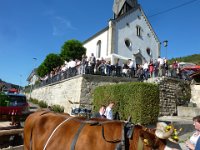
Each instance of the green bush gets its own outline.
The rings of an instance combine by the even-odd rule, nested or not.
[[[30,98],[29,101],[35,104],[38,104],[40,102],[36,99]]]
[[[29,101],[35,104],[37,104],[42,108],[47,108],[48,106],[46,102],[44,101],[40,101],[36,99],[31,99],[33,98],[29,99]],[[53,105],[51,106],[50,107],[51,111],[53,111],[59,113],[63,113],[64,111],[64,107],[59,105]]]
[[[133,82],[135,83],[128,83],[112,85],[97,87],[94,91],[93,97],[94,111],[98,111],[99,106],[103,104],[108,105],[110,101],[113,101],[117,104],[114,108],[114,112],[118,112],[120,114],[120,118],[124,120],[126,120],[130,115],[133,123],[148,124],[154,123],[158,121],[157,120],[159,113],[159,90],[158,86],[154,84],[138,82]]]
[[[44,101],[39,101],[38,104],[41,108],[47,108],[48,104]]]
[[[64,107],[59,105],[52,105],[51,108],[52,111],[59,113],[63,113],[64,111]]]

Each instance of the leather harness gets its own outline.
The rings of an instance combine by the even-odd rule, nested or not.
[[[126,150],[126,134],[125,132],[126,124],[123,123],[122,130],[122,138],[120,139],[111,140],[107,140],[105,137],[104,130],[104,124],[112,122],[113,121],[106,121],[101,123],[97,121],[78,120],[77,117],[70,117],[66,119],[59,124],[53,131],[47,140],[43,149],[44,150],[46,150],[46,148],[49,142],[53,135],[57,130],[57,129],[65,123],[71,120],[74,120],[82,123],[80,125],[78,129],[78,130],[74,136],[72,143],[70,147],[70,150],[75,150],[75,147],[79,136],[82,130],[86,124],[97,125],[101,125],[102,127],[102,136],[105,141],[111,143],[119,143],[116,146],[115,150]],[[31,129],[30,146],[30,150],[32,149],[32,136],[33,128]],[[43,115],[50,112],[51,111],[45,111],[44,113],[40,114],[41,117]]]

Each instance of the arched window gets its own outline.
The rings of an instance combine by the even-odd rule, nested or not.
[[[99,58],[101,57],[101,41],[100,39],[97,43],[96,57]]]
[[[151,56],[151,52],[150,48],[147,48],[146,51],[149,56]]]
[[[142,29],[138,24],[136,27],[136,35],[140,37],[141,37],[141,33]]]

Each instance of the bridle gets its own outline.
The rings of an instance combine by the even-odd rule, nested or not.
[[[122,134],[121,139],[107,140],[105,137],[104,132],[104,128],[103,124],[107,123],[108,122],[103,122],[102,124],[101,122],[102,128],[102,136],[105,141],[111,143],[119,143],[116,146],[115,150],[129,150],[129,139],[131,139],[133,134],[134,126],[132,123],[128,122],[126,123],[122,122],[121,134],[121,136]]]

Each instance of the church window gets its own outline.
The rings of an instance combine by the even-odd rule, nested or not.
[[[150,48],[147,48],[146,51],[149,56],[151,56],[151,52]]]
[[[101,56],[101,41],[100,39],[97,43],[96,56],[98,58],[102,57]]]
[[[125,39],[125,44],[129,49],[132,45],[132,44],[130,40],[129,39]]]
[[[142,29],[140,26],[136,26],[136,32],[137,36],[141,37],[141,33]]]

